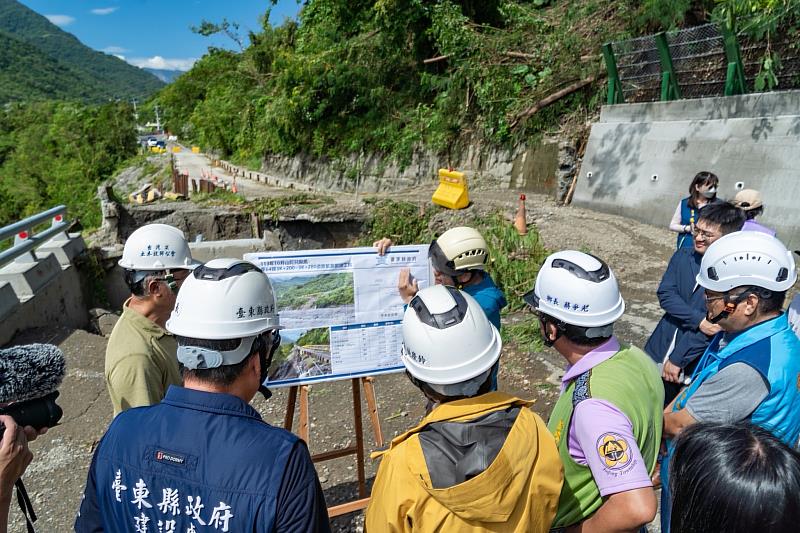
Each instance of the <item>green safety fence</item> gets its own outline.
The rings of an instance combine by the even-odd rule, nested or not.
[[[626,102],[666,101],[678,99],[741,94],[747,92],[749,85],[737,37],[731,33],[724,31],[716,24],[706,24],[690,28],[605,44],[602,49],[608,73],[609,84],[607,100],[608,105]]]

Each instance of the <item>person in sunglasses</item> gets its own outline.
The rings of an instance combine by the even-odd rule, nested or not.
[[[149,224],[136,229],[126,240],[122,257],[118,263],[124,272],[124,278],[132,296],[124,303],[122,313],[111,334],[106,351],[104,376],[115,416],[127,408],[156,404],[163,398],[169,386],[180,384],[181,378],[176,357],[177,345],[175,339],[165,328],[165,324],[175,304],[177,294],[184,280],[199,263],[193,260],[187,241],[180,229],[164,224]]]
[[[722,331],[714,337],[700,360],[689,384],[667,408],[664,417],[664,433],[667,455],[662,462],[662,532],[668,533],[670,521],[670,498],[667,466],[675,448],[675,439],[687,428],[699,422],[735,423],[746,420],[767,430],[788,446],[796,446],[800,433],[800,356],[800,341],[791,330],[786,313],[782,311],[787,292],[796,283],[797,273],[793,255],[780,240],[768,234],[754,231],[740,231],[724,236],[712,244],[703,256],[697,281],[705,293],[707,320],[721,326]]]
[[[534,289],[523,297],[538,317],[544,343],[557,351],[569,364],[562,378],[561,395],[553,409],[548,425],[555,438],[564,468],[564,482],[553,527],[568,533],[583,531],[604,531],[635,532],[654,519],[658,507],[651,477],[656,465],[662,435],[663,389],[657,367],[643,351],[633,346],[622,345],[613,334],[614,323],[624,314],[625,306],[615,276],[606,263],[596,257],[579,251],[568,250],[551,254],[544,262],[536,278]]]
[[[95,451],[75,527],[75,532],[126,531],[316,532],[331,531],[322,489],[305,443],[290,432],[268,425],[248,403],[263,386],[274,353],[280,343],[280,323],[269,278],[252,263],[234,259],[215,259],[196,269],[185,282],[166,327],[178,340],[177,356],[182,366],[183,386],[170,386],[164,399],[156,405],[127,410],[116,417]]]

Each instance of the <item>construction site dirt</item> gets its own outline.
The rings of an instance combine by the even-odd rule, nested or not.
[[[59,345],[66,354],[68,369],[61,391],[61,403],[65,414],[62,423],[31,444],[35,457],[24,478],[38,516],[37,530],[41,532],[63,532],[71,529],[85,482],[87,470],[94,449],[111,420],[112,412],[103,377],[106,338],[81,330],[47,328],[23,332],[13,343],[48,342]],[[656,228],[623,218],[572,207],[561,207],[545,196],[528,195],[528,220],[536,225],[548,250],[577,249],[597,255],[609,263],[620,281],[627,308],[615,331],[623,342],[642,346],[661,314],[655,292],[673,248],[674,238],[666,229],[668,220]],[[509,343],[502,352],[499,380],[500,389],[534,401],[533,409],[543,417],[547,417],[559,393],[560,378],[566,363],[552,348],[531,353]],[[310,423],[309,448],[313,454],[351,446],[355,441],[349,380],[313,385],[309,397]],[[387,441],[416,424],[424,416],[425,402],[420,392],[401,373],[375,377],[375,385],[380,422]],[[355,457],[348,457],[316,464],[329,507],[358,498]],[[287,406],[287,388],[273,390],[274,395],[268,402],[259,397],[252,403],[268,423],[282,426]],[[332,520],[334,531],[363,531],[363,512],[355,512]],[[507,191],[491,194],[506,211],[513,216],[517,194]],[[368,453],[376,449],[367,408],[363,408],[364,437]],[[504,324],[533,320],[533,316],[525,311],[504,316]],[[10,532],[25,532],[24,519],[15,507]],[[373,480],[378,464],[367,458],[366,466],[368,484]]]

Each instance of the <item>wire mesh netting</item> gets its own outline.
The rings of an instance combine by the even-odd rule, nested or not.
[[[712,23],[667,33],[666,37],[682,98],[695,98],[724,95],[728,60],[726,55],[723,35],[718,25]],[[654,35],[612,43],[625,102],[641,102],[656,101],[660,99],[661,75],[662,69]],[[775,71],[777,90],[800,89],[800,39],[795,32],[777,32],[777,38],[755,42],[742,33],[738,37],[748,92],[755,90],[755,84],[767,53],[773,53],[778,61]]]
[[[746,82],[748,90],[755,90],[755,81],[762,67],[765,56],[768,52],[774,53],[778,60],[779,67],[775,74],[778,81],[775,90],[800,89],[800,42],[797,36],[784,34],[770,42],[754,42],[746,37],[739,36],[740,47]]]
[[[618,72],[625,101],[630,102],[656,101],[660,99],[661,67],[654,37],[653,35],[612,43],[612,47],[616,59]]]
[[[719,28],[716,24],[707,24],[690,28],[668,33],[667,38],[674,69],[682,98],[694,98],[723,95],[724,91],[727,69],[727,63],[724,45],[724,40]]]

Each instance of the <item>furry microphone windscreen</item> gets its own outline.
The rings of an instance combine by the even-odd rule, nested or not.
[[[65,372],[65,361],[63,352],[56,346],[49,344],[31,344],[27,345],[14,346],[0,350],[0,403],[15,402],[41,397],[57,389],[62,382]]]

